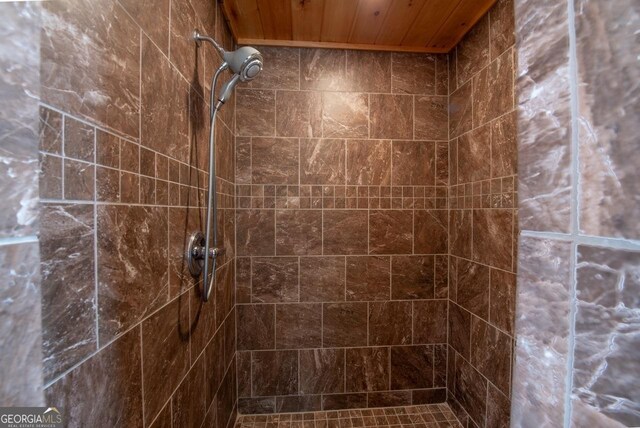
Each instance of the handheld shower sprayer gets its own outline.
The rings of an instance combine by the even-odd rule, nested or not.
[[[221,72],[228,69],[233,73],[233,77],[221,89],[215,108],[218,109],[227,101],[236,85],[240,82],[247,82],[252,80],[261,72],[263,65],[263,58],[259,51],[252,47],[248,46],[241,47],[234,51],[226,51],[211,37],[200,34],[198,30],[195,30],[193,36],[194,39],[199,46],[202,41],[211,42],[223,61],[217,72]],[[212,85],[212,93],[214,87]]]
[[[210,97],[210,123],[208,201],[206,215],[206,229],[204,234],[199,231],[192,234],[186,256],[190,272],[195,277],[199,277],[201,272],[204,272],[203,281],[202,298],[206,303],[210,296],[215,275],[216,263],[218,257],[225,254],[225,248],[218,247],[217,228],[217,208],[215,180],[216,176],[215,165],[215,119],[217,111],[229,100],[236,85],[240,82],[247,82],[253,80],[261,72],[263,65],[263,58],[259,51],[249,46],[241,47],[234,51],[226,51],[212,38],[202,34],[196,29],[193,34],[193,39],[199,47],[202,41],[211,42],[223,61],[212,78]],[[232,78],[222,85],[216,102],[214,104],[215,90],[219,76],[224,70],[229,70],[232,74]],[[210,270],[209,258],[213,259]],[[211,246],[211,237],[213,241]]]

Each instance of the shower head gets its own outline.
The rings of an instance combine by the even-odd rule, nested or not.
[[[251,47],[246,46],[231,52],[225,52],[223,56],[224,62],[220,69],[226,68],[230,69],[233,74],[232,78],[221,87],[216,109],[219,109],[231,96],[236,85],[240,82],[247,82],[252,80],[259,74],[262,69],[262,57],[259,51]]]
[[[223,58],[233,73],[239,75],[240,80],[243,82],[251,81],[259,74],[263,66],[263,58],[259,51],[252,47],[248,46],[245,46],[231,52],[226,52],[223,54]]]
[[[199,45],[201,41],[206,41],[212,44],[216,49],[224,62],[222,66],[228,67],[233,74],[239,75],[240,81],[244,82],[252,80],[259,74],[262,69],[263,62],[263,58],[259,51],[253,47],[247,46],[242,47],[234,51],[227,52],[211,37],[203,35],[196,29],[193,34],[193,38]]]
[[[220,73],[228,68],[233,74],[232,78],[223,85],[220,91],[217,104],[213,105],[213,89],[211,92],[211,106],[216,110],[220,109],[223,104],[230,98],[236,85],[240,82],[247,82],[252,80],[261,72],[263,65],[263,58],[259,51],[253,47],[247,46],[242,47],[234,51],[226,51],[212,38],[202,34],[196,29],[193,34],[193,38],[199,46],[202,41],[207,41],[213,45],[223,60],[223,62],[218,69],[213,77],[212,88],[214,87]]]

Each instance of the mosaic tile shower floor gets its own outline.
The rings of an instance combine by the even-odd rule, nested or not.
[[[438,404],[354,410],[326,411],[301,413],[284,413],[265,415],[238,415],[234,428],[336,428],[369,427],[385,427],[404,428],[408,427],[431,428],[451,427],[462,428],[460,424],[447,404]]]

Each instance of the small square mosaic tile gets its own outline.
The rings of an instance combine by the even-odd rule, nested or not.
[[[408,427],[431,428],[451,427],[462,428],[447,403],[438,404],[354,410],[327,411],[300,413],[284,413],[265,415],[238,415],[234,428],[344,428],[383,427],[404,428]]]

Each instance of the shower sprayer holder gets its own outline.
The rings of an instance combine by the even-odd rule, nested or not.
[[[188,247],[186,257],[189,270],[192,276],[198,277],[202,274],[205,258],[205,247],[206,243],[205,236],[200,230],[191,234]],[[209,249],[209,257],[214,260],[221,256],[223,256],[226,252],[225,248],[215,247]]]

